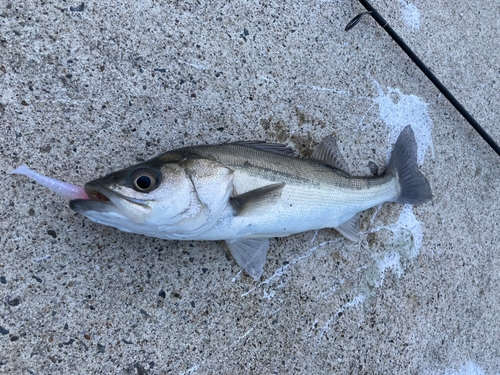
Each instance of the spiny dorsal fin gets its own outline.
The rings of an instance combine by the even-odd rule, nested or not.
[[[253,214],[261,212],[277,201],[282,194],[282,190],[286,183],[278,183],[276,184],[268,185],[231,198],[230,201],[235,211],[235,215],[240,215]]]
[[[243,268],[255,281],[259,280],[263,272],[263,267],[265,263],[267,254],[269,247],[269,239],[265,238],[240,238],[242,239],[229,240],[225,240],[228,247],[239,266]]]
[[[359,229],[360,213],[357,213],[357,214],[347,221],[343,223],[337,227],[335,229],[347,238],[355,242],[359,242]]]
[[[296,155],[294,150],[283,144],[273,143],[267,143],[264,141],[239,141],[233,142],[228,144],[243,146],[261,150],[264,151],[269,152],[280,155],[287,156],[295,157]]]
[[[324,138],[321,142],[316,148],[310,157],[321,161],[328,165],[341,170],[348,173],[348,167],[340,152],[334,137],[331,135]]]

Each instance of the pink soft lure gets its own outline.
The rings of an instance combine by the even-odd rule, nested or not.
[[[19,174],[24,175],[30,178],[43,186],[60,195],[71,200],[76,199],[89,199],[88,195],[87,195],[82,187],[74,185],[61,181],[48,177],[44,176],[29,169],[26,165],[23,165],[10,172],[10,174]]]

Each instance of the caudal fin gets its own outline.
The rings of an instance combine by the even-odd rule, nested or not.
[[[408,125],[401,133],[397,141],[393,151],[392,156],[387,169],[387,174],[394,174],[399,182],[398,196],[395,202],[405,204],[418,204],[427,202],[432,199],[431,189],[428,180],[418,171],[417,158],[417,146],[412,128]]]

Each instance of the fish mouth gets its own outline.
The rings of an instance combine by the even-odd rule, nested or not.
[[[113,193],[101,186],[91,182],[88,182],[84,187],[85,192],[86,192],[89,197],[89,199],[93,201],[106,202],[111,202],[109,198],[109,196]]]
[[[114,212],[119,213],[119,211],[115,204],[109,199],[111,192],[98,185],[91,183],[87,183],[84,187],[84,189],[90,199],[76,199],[69,202],[71,209],[83,215],[90,211],[101,212],[99,213]]]
[[[119,193],[113,191],[106,187],[94,182],[85,183],[84,189],[90,199],[76,199],[70,201],[70,208],[83,215],[88,216],[89,211],[100,213],[113,213],[128,217],[127,212],[127,208],[131,206],[140,211],[149,211],[149,208],[143,200],[136,199],[127,197]]]

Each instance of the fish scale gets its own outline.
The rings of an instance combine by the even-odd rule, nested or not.
[[[397,184],[394,176],[383,176],[379,178],[368,178],[352,177],[346,173],[316,160],[295,158],[274,154],[244,146],[232,145],[221,145],[219,146],[200,146],[188,150],[204,157],[212,157],[235,171],[233,183],[239,195],[260,187],[280,182],[285,183],[280,200],[269,208],[269,212],[259,217],[261,225],[254,225],[253,233],[248,229],[244,231],[247,235],[264,235],[275,236],[279,234],[283,236],[308,230],[329,227],[335,227],[352,217],[356,213],[397,197]],[[247,220],[235,220],[232,232],[241,235],[240,227],[244,226]],[[205,233],[206,236],[218,235],[219,228],[215,227],[212,231]],[[258,233],[266,227],[269,233]],[[283,224],[288,227],[286,231],[282,231]]]

